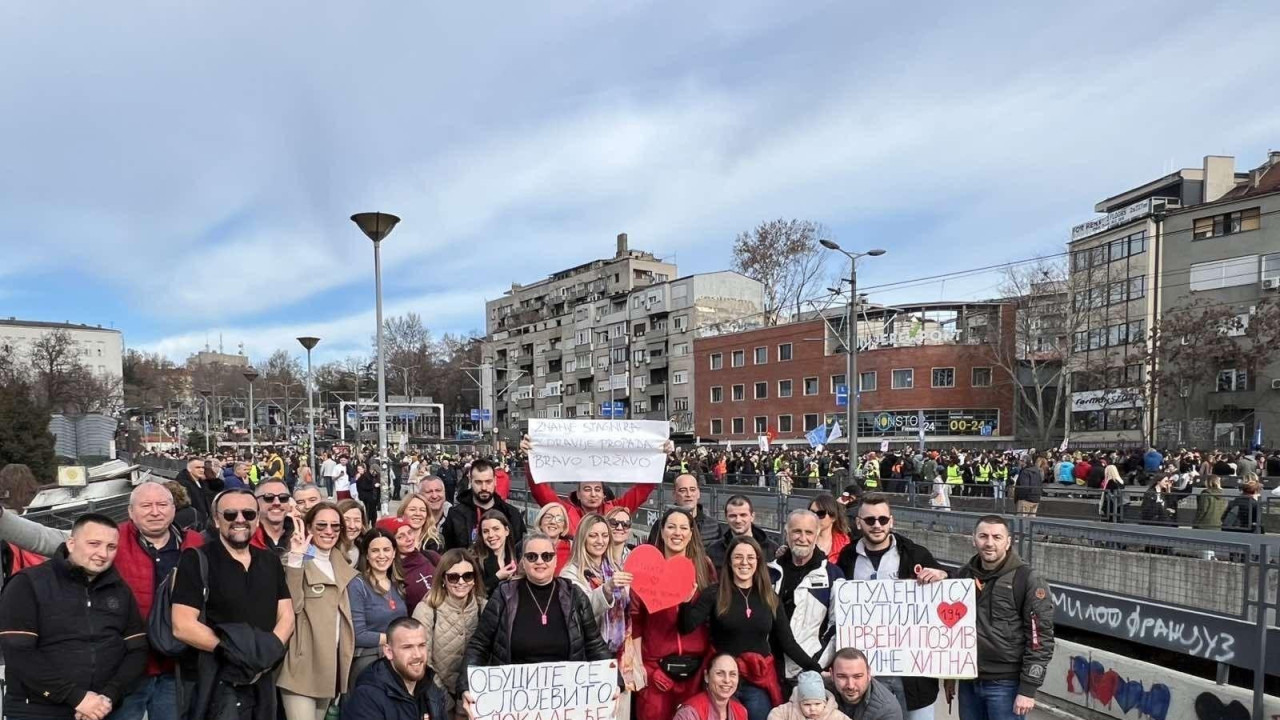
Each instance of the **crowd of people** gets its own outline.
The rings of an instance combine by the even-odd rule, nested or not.
[[[955,576],[977,578],[978,677],[955,684],[930,678],[875,676],[861,648],[837,647],[830,609],[833,583],[842,579],[908,579],[927,584],[949,577],[925,547],[894,529],[892,507],[873,485],[858,500],[824,494],[789,515],[776,543],[756,525],[750,497],[736,494],[720,508],[704,507],[698,475],[678,473],[673,501],[642,539],[632,523],[652,484],[618,491],[604,482],[583,483],[561,496],[542,478],[528,478],[537,511],[527,527],[525,511],[510,502],[500,477],[528,446],[497,459],[411,457],[396,470],[399,500],[368,497],[358,479],[375,472],[370,456],[322,455],[318,478],[272,450],[246,468],[222,458],[192,457],[173,483],[144,482],[134,488],[125,522],[89,512],[67,532],[39,525],[11,512],[0,512],[0,537],[25,559],[0,593],[0,648],[9,661],[3,714],[15,720],[323,720],[335,705],[347,720],[474,718],[475,698],[468,686],[468,668],[488,665],[597,660],[618,661],[617,717],[623,720],[815,720],[930,720],[940,689],[958,697],[962,720],[1006,719],[1029,711],[1053,651],[1053,607],[1042,578],[1019,560],[1002,517],[984,517],[974,535],[975,556]],[[676,607],[650,610],[633,586],[625,561],[641,539],[665,558],[686,557],[696,569],[689,599]],[[356,492],[341,480],[355,463]]]

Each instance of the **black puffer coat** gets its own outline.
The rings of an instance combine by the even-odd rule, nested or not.
[[[458,678],[458,694],[468,691],[469,668],[473,666],[494,666],[511,664],[511,634],[520,599],[520,588],[525,579],[513,579],[501,583],[488,601],[468,644],[464,664]],[[563,661],[592,661],[607,660],[613,658],[598,628],[590,602],[582,590],[571,582],[562,578],[555,578],[552,582],[560,584],[556,597],[567,622],[569,637],[569,656]]]

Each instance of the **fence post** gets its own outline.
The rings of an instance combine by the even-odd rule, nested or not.
[[[1252,718],[1265,718],[1264,709],[1266,672],[1268,623],[1267,619],[1268,601],[1267,603],[1268,577],[1270,573],[1268,554],[1269,546],[1263,542],[1258,544],[1258,574],[1256,608],[1256,623],[1258,630],[1258,655],[1254,672]]]

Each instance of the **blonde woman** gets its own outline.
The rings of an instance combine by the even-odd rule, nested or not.
[[[557,556],[555,571],[558,575],[567,563],[572,549],[572,537],[569,532],[569,524],[568,515],[564,507],[558,503],[549,503],[541,508],[536,516],[534,526],[549,537],[555,543]]]
[[[414,610],[413,617],[421,622],[427,631],[427,665],[435,670],[433,682],[446,693],[448,715],[457,720],[464,720],[466,716],[455,692],[459,673],[464,662],[468,642],[476,629],[485,598],[479,564],[469,550],[453,549],[444,554],[434,576],[430,593]]]
[[[630,551],[635,546],[632,540],[632,518],[631,513],[627,508],[618,506],[608,511],[604,516],[609,526],[611,540],[608,552],[609,561],[616,567],[621,567]]]
[[[569,561],[559,573],[560,577],[571,581],[585,593],[590,602],[603,638],[611,653],[616,653],[622,645],[625,636],[631,574],[623,571],[621,564],[615,565],[609,556],[611,542],[609,525],[604,517],[596,513],[589,513],[580,520]]]
[[[438,527],[434,522],[429,522],[431,514],[427,499],[421,493],[415,493],[403,499],[397,510],[397,516],[406,521],[411,529],[415,532],[420,550],[425,552],[440,553],[443,543]]]

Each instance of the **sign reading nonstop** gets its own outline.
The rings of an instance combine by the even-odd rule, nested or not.
[[[470,692],[475,696],[474,720],[612,720],[615,716],[617,684],[617,661],[543,663],[469,668],[468,676]]]
[[[665,421],[637,420],[529,419],[529,432],[531,445],[530,464],[536,476],[546,481],[571,483],[594,482],[639,483],[654,484],[662,482],[666,456],[663,448],[669,436],[669,423]]]
[[[912,580],[837,581],[833,588],[832,619],[836,629],[836,647],[860,648],[867,656],[872,675],[971,679],[977,676],[977,638],[975,620],[975,588],[972,580],[964,579],[922,584]]]

